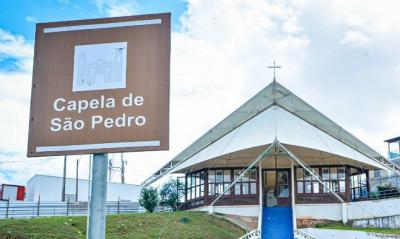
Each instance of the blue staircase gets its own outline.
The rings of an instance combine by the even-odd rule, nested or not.
[[[261,239],[294,239],[293,229],[292,212],[292,208],[288,206],[284,207],[283,205],[279,207],[266,207],[263,209],[262,228],[262,232]]]

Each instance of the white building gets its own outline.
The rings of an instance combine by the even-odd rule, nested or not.
[[[154,183],[171,173],[185,175],[184,191],[185,201],[180,209],[205,211],[258,218],[258,233],[264,238],[270,238],[278,234],[283,238],[292,238],[298,228],[319,223],[320,219],[346,222],[350,220],[365,225],[381,221],[396,221],[394,217],[400,215],[400,197],[388,199],[383,195],[370,193],[369,170],[384,170],[400,176],[400,167],[392,163],[366,144],[281,85],[275,80],[266,87],[190,145],[147,179],[142,185],[146,186]]]
[[[43,175],[34,175],[27,183],[26,201],[38,201],[40,196],[40,201],[61,201],[62,193],[62,187],[63,179],[62,177]],[[124,184],[108,182],[107,187],[107,201],[118,201],[118,199],[122,201],[128,201],[137,202],[140,194],[141,186],[132,184]],[[66,200],[75,201],[76,195],[76,180],[73,178],[66,178]],[[88,201],[88,192],[89,180],[79,179],[78,184],[78,201]]]

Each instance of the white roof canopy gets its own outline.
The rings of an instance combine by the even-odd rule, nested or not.
[[[338,125],[278,83],[274,81],[193,143],[143,183],[145,185],[149,185],[168,173],[178,172],[211,159],[215,159],[222,156],[272,143],[276,137],[280,142],[287,145],[296,146],[303,149],[307,148],[337,156],[337,162],[346,163],[353,161],[353,165],[362,164],[377,168],[394,171],[392,164],[377,152]]]

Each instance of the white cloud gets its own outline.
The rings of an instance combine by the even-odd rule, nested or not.
[[[27,43],[23,36],[18,35],[14,35],[2,29],[0,29],[0,55],[11,56],[17,58],[32,58],[33,50],[33,48],[31,44]]]
[[[114,0],[96,0],[95,2],[97,7],[101,13],[105,13],[107,17],[127,16],[135,14],[137,9],[139,5],[134,1],[130,0],[118,0],[120,1]]]
[[[26,18],[25,18],[27,22],[34,23],[38,22],[38,19],[32,16],[26,16]]]
[[[188,0],[188,9],[182,17],[179,30],[172,33],[171,68],[171,134],[170,151],[133,153],[127,154],[127,182],[139,183],[253,95],[272,81],[272,72],[266,68],[274,60],[284,67],[277,72],[278,80],[306,101],[385,155],[384,138],[399,135],[398,121],[398,99],[400,70],[400,29],[396,1],[377,2],[373,1],[338,0],[323,4],[319,1],[311,0],[300,1]],[[20,72],[0,73],[0,106],[0,132],[5,132],[0,140],[1,151],[19,151],[18,158],[25,154],[27,128],[28,102],[30,91],[32,46],[22,38],[0,30],[0,53],[19,58],[23,66]],[[18,172],[28,172],[17,176],[20,183],[33,173],[49,173],[61,175],[62,160],[56,158],[39,167],[36,161],[11,166]],[[126,1],[99,1],[95,2],[102,13],[109,16],[133,14],[138,6]],[[365,47],[345,47],[341,44],[357,44]],[[87,175],[87,165],[82,168],[81,175]]]
[[[344,45],[348,44],[358,46],[365,46],[367,45],[369,41],[368,37],[363,34],[363,33],[356,31],[347,31],[344,36],[340,42],[340,43]]]

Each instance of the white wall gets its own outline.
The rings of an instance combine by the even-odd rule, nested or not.
[[[324,219],[337,221],[341,221],[342,219],[342,208],[340,204],[297,204],[296,207],[296,218],[299,219]]]
[[[41,175],[36,175],[30,179],[27,184],[27,201],[38,201],[40,195],[41,201],[61,201],[62,181],[62,177],[49,176]],[[119,196],[121,200],[127,200],[137,202],[140,194],[141,186],[139,185],[127,184],[111,183],[107,183],[107,201],[117,201]],[[88,180],[78,180],[78,201],[88,201]],[[66,183],[66,194],[75,195],[75,187],[76,183],[75,179],[71,178],[67,178]]]
[[[395,198],[393,199],[386,199],[369,201],[351,202],[347,204],[348,220],[364,219],[382,217],[386,217],[400,215],[400,198]],[[337,221],[342,221],[342,205],[338,203],[331,204],[296,204],[296,219],[323,219]],[[258,217],[259,213],[259,205],[239,205],[237,206],[214,206],[214,212],[224,214],[245,216]],[[208,211],[208,206],[192,209],[194,211]]]
[[[234,206],[214,206],[214,213],[218,213],[230,215],[248,216],[251,217],[258,217],[259,215],[259,205],[238,205]],[[204,211],[208,212],[209,206],[204,206],[206,207],[203,207],[192,209],[194,211]]]
[[[349,220],[363,219],[381,217],[386,217],[391,216],[400,215],[400,198],[395,198],[393,199],[386,199],[369,201],[351,202],[347,204],[348,216]],[[296,217],[299,219],[325,219],[338,221],[342,221],[342,209],[341,204],[296,204]]]
[[[349,209],[349,219],[352,220],[357,219],[361,219],[377,217],[385,217],[389,216],[400,215],[400,198],[395,198],[391,199],[385,199],[369,201],[351,202]]]

